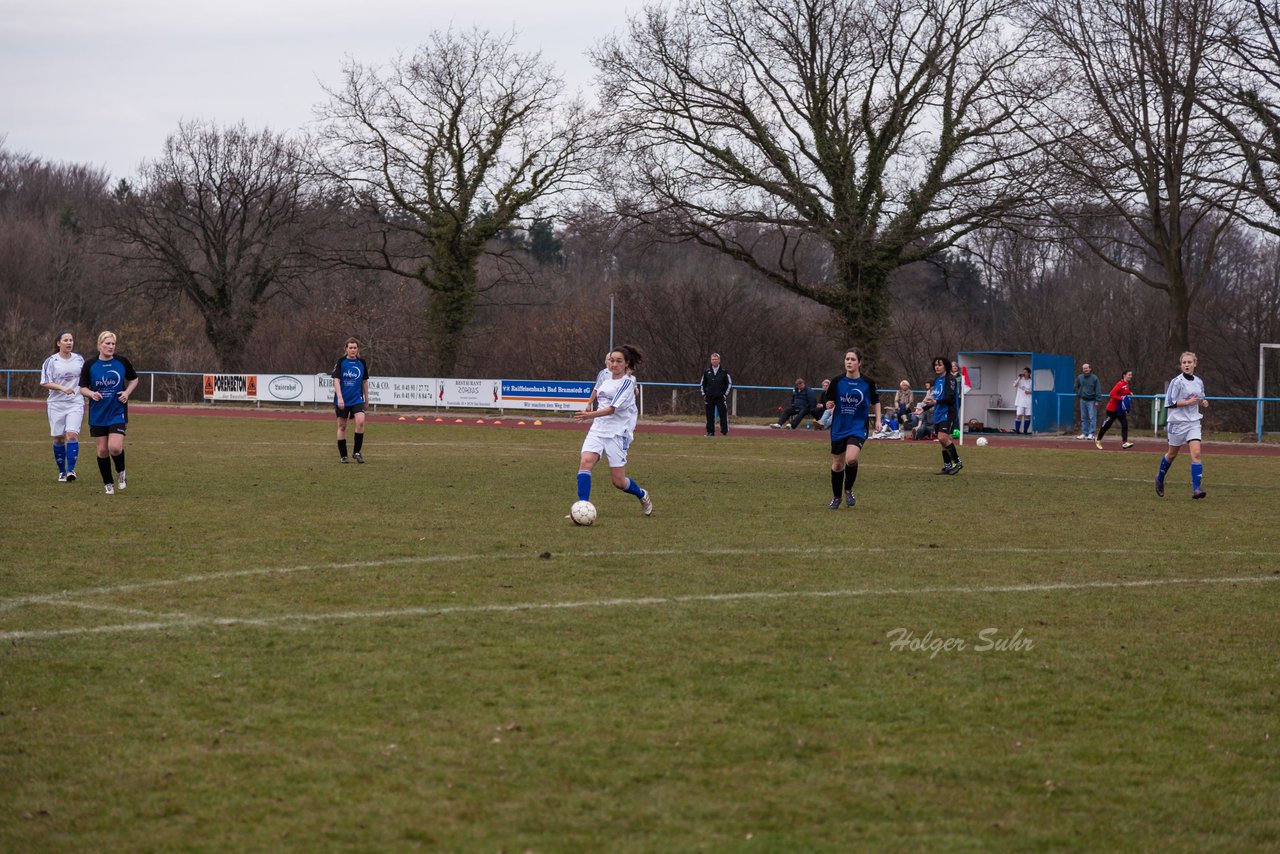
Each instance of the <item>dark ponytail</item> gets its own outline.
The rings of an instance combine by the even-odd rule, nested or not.
[[[615,348],[614,352],[619,352],[623,354],[625,363],[628,369],[635,370],[643,359],[643,355],[641,351],[633,345],[624,344]]]

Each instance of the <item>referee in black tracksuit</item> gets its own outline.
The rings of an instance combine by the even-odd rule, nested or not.
[[[710,366],[703,374],[700,385],[705,404],[706,420],[706,434],[709,438],[714,435],[715,418],[718,411],[722,436],[728,434],[727,408],[727,399],[732,387],[732,381],[728,372],[720,366],[720,354],[713,352],[710,356]]]

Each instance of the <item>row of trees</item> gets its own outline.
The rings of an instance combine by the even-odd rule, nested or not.
[[[0,283],[6,296],[0,362],[26,358],[20,342],[50,337],[38,319],[103,319],[129,305],[129,322],[170,346],[169,366],[204,357],[225,370],[320,360],[332,337],[353,331],[406,373],[581,372],[584,351],[599,360],[608,294],[617,296],[621,330],[662,356],[673,379],[690,379],[708,350],[736,347],[763,383],[828,372],[832,349],[856,341],[888,372],[911,376],[932,349],[990,346],[1089,353],[1101,329],[1122,360],[1165,362],[1170,351],[1219,343],[1246,353],[1277,333],[1275,236],[1280,235],[1280,22],[1263,0],[691,0],[648,8],[595,50],[599,106],[568,96],[552,67],[508,37],[477,31],[435,33],[417,51],[378,68],[349,63],[340,86],[326,93],[311,137],[184,123],[135,179],[110,187],[101,173],[0,151]]]

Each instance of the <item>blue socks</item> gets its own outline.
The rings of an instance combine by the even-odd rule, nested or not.
[[[588,501],[590,497],[592,481],[591,471],[579,471],[577,475],[577,495],[579,501]],[[624,491],[638,498],[642,498],[646,492],[633,479],[628,478]]]
[[[66,474],[75,470],[78,456],[78,441],[69,441],[64,444],[53,444],[53,455],[60,473]]]
[[[1203,472],[1203,464],[1198,462],[1191,462],[1191,485],[1194,491],[1199,491],[1201,487]],[[1162,455],[1157,476],[1158,481],[1163,482],[1167,473],[1172,465],[1171,461],[1166,457]]]

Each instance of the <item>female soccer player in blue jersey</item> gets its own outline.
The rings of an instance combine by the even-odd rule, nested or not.
[[[827,506],[832,510],[840,509],[842,488],[845,504],[851,508],[857,503],[854,486],[857,476],[860,451],[867,439],[869,419],[874,412],[875,423],[880,424],[881,408],[874,381],[861,374],[861,351],[851,347],[844,355],[844,373],[832,378],[823,396],[823,406],[832,412],[830,441],[832,458],[831,465],[831,485],[833,498]]]
[[[606,363],[610,374],[609,378],[598,384],[595,392],[598,408],[583,410],[574,414],[574,420],[592,422],[581,448],[577,484],[578,501],[589,501],[592,482],[591,471],[602,455],[607,456],[612,485],[635,496],[640,502],[644,515],[649,516],[653,511],[653,505],[648,492],[626,475],[627,452],[634,434],[637,407],[635,394],[636,382],[632,373],[643,358],[641,351],[630,345],[623,345],[610,352]]]
[[[102,331],[97,338],[98,355],[85,362],[79,381],[81,394],[88,399],[90,433],[97,441],[97,460],[106,495],[111,495],[126,488],[124,441],[128,419],[127,402],[140,380],[130,361],[116,354],[117,338],[114,332]],[[113,483],[111,467],[113,461],[116,469],[116,479]]]
[[[362,448],[366,414],[367,388],[369,373],[366,363],[359,355],[359,340],[353,337],[347,340],[344,354],[336,363],[331,373],[334,380],[334,405],[337,422],[337,445],[341,463],[348,463],[346,435],[348,420],[355,419],[355,433],[353,457],[358,464],[363,464]]]
[[[952,438],[958,427],[959,407],[959,385],[951,372],[951,361],[945,357],[939,356],[932,361],[935,378],[923,404],[924,408],[932,408],[936,437],[942,449],[943,468],[937,473],[943,475],[954,475],[964,467]]]
[[[1193,499],[1203,499],[1208,494],[1202,489],[1201,432],[1202,410],[1208,408],[1203,380],[1194,373],[1199,361],[1193,352],[1183,352],[1180,357],[1181,373],[1169,382],[1166,393],[1168,449],[1161,459],[1155,483],[1157,496],[1163,497],[1165,476],[1183,446],[1187,446],[1191,457],[1191,483]]]
[[[62,331],[56,338],[56,351],[44,361],[41,372],[41,386],[49,391],[47,406],[53,446],[53,455],[59,470],[58,482],[74,482],[77,477],[75,469],[78,455],[78,438],[83,418],[85,400],[80,391],[80,378],[85,359],[74,351],[74,335],[69,331]]]

